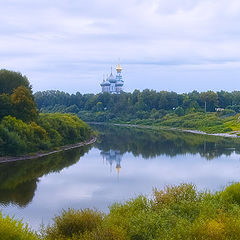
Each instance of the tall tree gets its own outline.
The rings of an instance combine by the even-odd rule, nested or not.
[[[3,69],[1,70],[0,71],[0,94],[4,93],[8,94],[12,94],[14,90],[15,89],[20,86],[23,86],[27,88],[31,89],[30,83],[29,82],[26,76],[24,76],[20,73]]]
[[[218,96],[215,92],[211,91],[206,91],[208,92],[202,92],[200,95],[201,100],[204,102],[204,107],[206,113],[208,111],[206,110],[214,111],[215,105],[217,104],[218,100]],[[208,104],[209,106],[206,105]]]
[[[36,105],[33,98],[31,91],[27,88],[23,86],[18,86],[20,87],[16,88],[11,96],[11,101],[13,105],[13,116],[24,121],[29,122],[35,120],[37,117],[37,110]]]
[[[0,121],[4,116],[11,115],[12,113],[12,103],[9,95],[7,94],[1,94],[0,97]]]

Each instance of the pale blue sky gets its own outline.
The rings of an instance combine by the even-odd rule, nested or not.
[[[210,89],[215,90],[240,90],[240,0],[123,0],[119,1],[111,0],[19,0],[0,0],[0,67],[21,72],[27,76],[33,86],[33,91],[55,89],[72,93],[79,91],[83,93],[91,92],[96,93],[100,91],[99,83],[102,79],[102,75],[110,72],[111,66],[115,67],[119,57],[123,68],[123,75],[125,82],[125,91],[142,90],[146,88],[152,89],[185,92],[195,90],[202,91]]]

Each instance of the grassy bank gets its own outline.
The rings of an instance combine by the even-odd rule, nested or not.
[[[161,118],[155,120],[153,119],[135,120],[127,123],[142,125],[146,125],[160,127],[178,128],[185,129],[202,131],[208,133],[233,133],[238,135],[240,130],[240,114],[236,114],[235,116],[225,116],[220,113],[204,113],[199,112],[187,114],[183,116],[179,116],[175,114],[168,114]]]
[[[240,239],[240,183],[235,183],[225,188],[223,191],[213,193],[197,191],[195,186],[187,184],[183,184],[176,186],[168,186],[161,190],[154,189],[151,196],[141,196],[122,203],[117,203],[111,206],[109,214],[104,214],[96,210],[84,209],[86,210],[75,210],[71,209],[63,211],[61,215],[54,218],[53,224],[42,228],[41,232],[41,236],[33,232],[21,222],[2,215],[0,213],[0,233],[1,239],[22,239],[27,240],[38,239],[51,240],[55,239],[68,240],[72,239],[95,240],[108,240],[112,239],[116,240],[167,239],[171,240],[182,239],[188,240],[197,239]]]

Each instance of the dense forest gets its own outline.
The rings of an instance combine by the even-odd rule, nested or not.
[[[69,114],[39,114],[34,99],[31,86],[26,76],[24,76],[20,73],[6,70],[0,70],[0,156],[13,155],[17,155],[36,152],[42,150],[48,150],[60,146],[87,140],[91,137],[92,131],[88,125],[82,121],[76,116]]]
[[[210,133],[230,133],[236,135],[240,135],[240,91],[228,92],[223,91],[217,92],[209,91],[200,93],[196,91],[184,94],[178,94],[174,92],[170,92],[162,91],[158,92],[147,89],[141,92],[136,90],[132,93],[111,94],[107,93],[93,94],[85,94],[83,95],[78,92],[75,94],[70,94],[58,91],[52,91],[36,92],[34,95],[37,106],[40,112],[47,113],[61,112],[62,113],[75,113],[83,120],[89,122],[104,122],[125,123],[147,125],[164,128],[180,128],[198,130]]]
[[[42,112],[58,112],[73,113],[77,114],[87,121],[128,121],[136,119],[158,119],[170,113],[173,113],[179,116],[196,112],[214,112],[217,110],[224,110],[223,114],[230,115],[240,112],[240,91],[228,92],[223,91],[217,92],[209,91],[200,93],[196,91],[184,94],[178,94],[175,92],[170,92],[162,91],[158,92],[146,89],[142,91],[135,90],[133,93],[110,94],[106,93],[94,94],[82,94],[78,92],[75,94],[70,94],[58,91],[52,91],[36,92],[34,95],[38,109]]]

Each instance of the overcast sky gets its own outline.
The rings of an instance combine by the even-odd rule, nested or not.
[[[109,74],[111,66],[115,67],[119,57],[123,68],[123,77],[125,81],[125,91],[149,89],[187,92],[194,90],[202,91],[210,89],[215,90],[240,90],[240,0],[234,0],[102,0],[0,0],[0,67],[20,72],[27,76],[33,86],[34,91],[53,89],[74,93],[78,91],[85,93],[96,93],[100,91],[100,83],[104,75]]]

